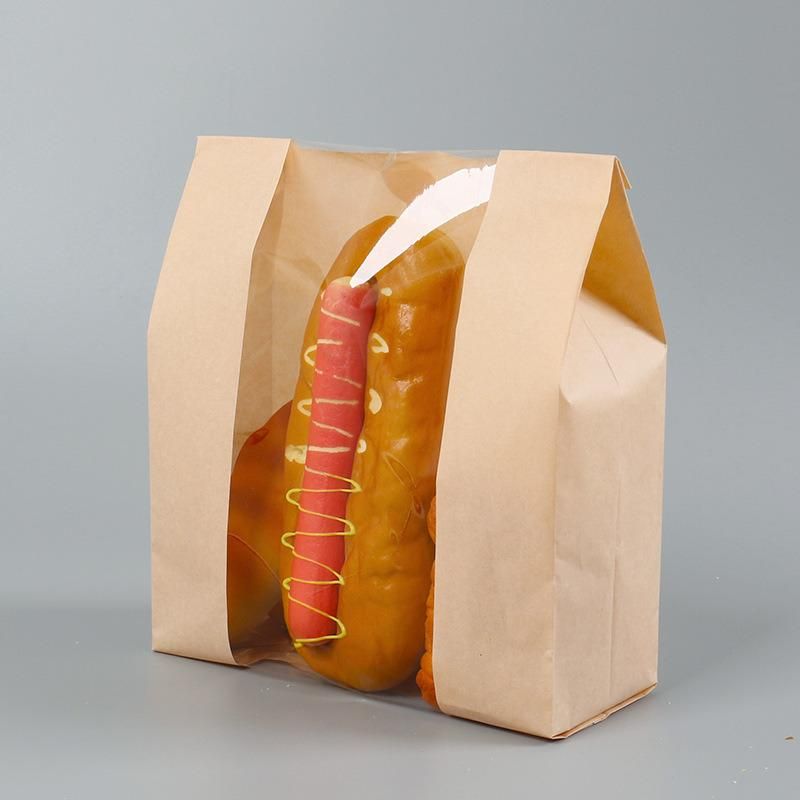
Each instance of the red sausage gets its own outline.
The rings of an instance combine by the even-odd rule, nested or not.
[[[350,529],[345,520],[347,500],[352,490],[351,478],[354,458],[364,418],[364,393],[367,341],[375,313],[376,294],[368,285],[350,287],[348,277],[331,282],[323,293],[318,324],[309,433],[291,570],[290,599],[288,621],[294,641],[312,640],[337,634],[337,625],[333,619],[338,607],[339,575],[345,556],[345,539]]]

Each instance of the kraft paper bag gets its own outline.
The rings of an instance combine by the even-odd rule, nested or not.
[[[648,693],[656,684],[666,345],[657,303],[626,196],[628,184],[619,162],[612,157],[501,150],[490,202],[445,227],[467,260],[437,480],[437,527],[433,667],[439,704],[443,712],[549,738],[564,738]],[[304,325],[322,279],[339,249],[354,231],[383,214],[397,214],[428,184],[458,169],[493,162],[495,158],[441,153],[365,153],[303,148],[288,140],[201,137],[171,234],[153,306],[148,339],[151,474],[153,649],[234,665],[273,657],[297,663],[277,610],[252,646],[231,648],[226,580],[232,469],[245,441],[292,398]]]

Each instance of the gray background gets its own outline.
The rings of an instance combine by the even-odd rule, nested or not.
[[[292,789],[325,792],[320,796],[528,796],[656,798],[797,797],[800,792],[800,603],[798,515],[798,185],[798,15],[792,3],[676,2],[319,2],[61,2],[0,4],[0,354],[2,554],[0,560],[0,793],[3,797],[290,796]],[[422,711],[400,697],[367,698],[325,686],[272,664],[244,671],[149,653],[145,328],[159,266],[197,134],[279,135],[329,142],[405,148],[527,148],[617,153],[634,184],[631,198],[670,336],[661,677],[657,693],[608,721],[564,743],[548,743]]]

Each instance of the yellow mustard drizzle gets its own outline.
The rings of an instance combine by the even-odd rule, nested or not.
[[[281,537],[281,544],[291,550],[293,557],[315,565],[331,574],[331,578],[327,580],[312,580],[288,577],[282,581],[282,587],[286,591],[288,600],[332,621],[336,626],[336,633],[318,637],[293,639],[293,644],[296,649],[308,644],[314,644],[341,639],[348,633],[342,620],[292,596],[291,587],[293,582],[319,586],[344,586],[345,582],[342,574],[328,565],[297,553],[293,540],[298,535],[321,537],[339,536],[348,537],[355,535],[355,526],[350,520],[304,508],[299,499],[303,492],[316,493],[342,492],[349,494],[361,492],[362,486],[353,479],[313,469],[305,463],[304,470],[316,475],[343,482],[345,486],[340,488],[306,489],[295,487],[288,490],[285,495],[286,500],[300,511],[314,516],[339,522],[345,527],[343,531],[325,532],[287,531]],[[307,398],[297,402],[298,412],[311,417],[310,408],[313,402],[335,405],[356,405],[360,401],[323,398]],[[318,374],[323,374],[316,366],[314,354],[320,344],[337,346],[342,344],[340,340],[318,339],[317,343],[308,347],[303,354],[303,359]],[[312,420],[312,424],[329,429],[352,439],[353,434],[331,425]],[[344,452],[352,447],[332,447],[326,448],[309,446],[307,450],[322,452]],[[323,308],[321,312],[335,319],[355,325],[360,325],[358,321],[329,312]],[[363,384],[348,378],[333,374],[333,378],[361,388]]]
[[[283,580],[282,585],[286,591],[289,601],[297,604],[334,622],[338,632],[319,637],[294,639],[293,643],[296,649],[305,644],[313,644],[340,639],[346,635],[346,628],[341,619],[295,598],[291,593],[292,582],[318,586],[344,586],[345,582],[342,574],[328,565],[297,553],[293,540],[296,535],[320,537],[341,536],[346,537],[355,536],[355,527],[351,521],[345,518],[314,511],[303,507],[298,497],[304,492],[317,493],[343,492],[349,494],[361,492],[362,486],[355,480],[312,469],[306,465],[305,469],[314,474],[343,482],[347,486],[342,488],[306,489],[298,487],[289,489],[286,493],[286,500],[300,511],[319,517],[339,522],[344,526],[344,531],[324,532],[287,531],[281,536],[281,543],[292,551],[293,557],[315,565],[330,573],[331,578],[326,580],[312,580],[288,577]]]
[[[306,398],[298,401],[296,405],[298,412],[306,416],[311,416],[311,412],[312,398]]]

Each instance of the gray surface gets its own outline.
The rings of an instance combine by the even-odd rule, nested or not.
[[[156,797],[286,796],[293,787],[319,788],[326,797],[483,795],[652,798],[796,797],[800,792],[800,739],[798,538],[798,287],[798,13],[792,3],[564,3],[283,3],[1,3],[0,10],[0,371],[2,554],[0,558],[0,795],[10,797]],[[657,286],[670,339],[661,685],[653,696],[567,743],[550,744],[409,708],[397,699],[367,699],[309,681],[276,665],[245,672],[148,652],[148,536],[144,338],[148,309],[171,222],[198,133],[290,135],[311,140],[401,147],[517,147],[618,153],[635,185],[631,198]]]

